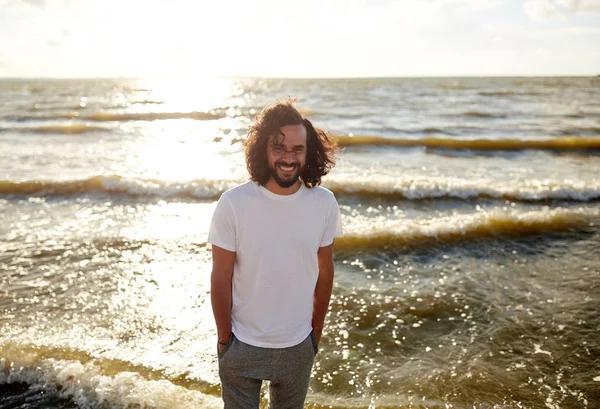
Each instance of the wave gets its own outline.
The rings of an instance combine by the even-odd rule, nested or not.
[[[459,115],[471,117],[488,118],[504,118],[507,116],[503,114],[497,114],[488,112],[478,111],[473,110],[471,111],[466,111]]]
[[[164,104],[164,102],[163,101],[147,100],[139,100],[141,101],[136,101],[132,102],[133,105],[138,104],[144,105],[149,104],[158,104],[156,105]]]
[[[198,179],[185,182],[174,182],[150,179],[128,178],[116,175],[109,175],[105,176],[97,176],[86,179],[65,181],[26,181],[20,182],[0,181],[0,195],[31,195],[52,197],[94,193],[131,197],[172,197],[188,199],[217,199],[223,192],[239,183],[241,181],[214,180]]]
[[[355,180],[330,180],[324,185],[339,196],[356,196],[370,198],[382,198],[390,200],[416,200],[445,199],[472,200],[483,199],[506,200],[521,202],[541,202],[561,200],[580,202],[588,202],[600,199],[600,183],[594,184],[576,183],[572,184],[531,181],[525,183],[507,184],[491,183],[487,181],[467,181],[403,180],[392,179],[388,180],[359,182]]]
[[[600,126],[589,126],[587,127],[574,127],[568,128],[564,131],[566,135],[567,134],[571,134],[587,133],[596,134],[600,135]]]
[[[45,115],[25,115],[11,116],[7,116],[3,118],[9,121],[18,122],[46,121],[65,120],[71,120],[81,118],[81,114],[78,112],[69,112],[67,113],[56,113]]]
[[[543,93],[534,91],[521,91],[501,90],[498,90],[494,91],[481,91],[477,92],[478,95],[485,96],[508,96],[512,95],[527,96],[536,96],[543,95]]]
[[[46,402],[53,407],[63,407],[94,408],[138,408],[155,409],[162,408],[185,409],[200,408],[207,409],[224,407],[220,395],[220,387],[203,381],[182,376],[175,379],[166,379],[165,374],[125,362],[111,359],[95,358],[79,351],[55,349],[39,346],[9,345],[0,346],[0,367],[5,368],[0,374],[0,387],[8,390],[10,398],[7,404],[11,407],[24,407],[39,408],[46,407]],[[373,407],[373,397],[335,396],[322,392],[310,392],[307,398],[307,406],[316,409],[367,409]],[[378,408],[407,409],[413,407],[408,396],[394,394],[377,396]],[[442,407],[436,401],[421,400],[430,407]],[[267,406],[263,397],[260,407]],[[32,400],[32,389],[36,394],[36,399]],[[26,389],[23,385],[32,386]]]
[[[503,236],[515,236],[530,235],[553,232],[562,232],[587,227],[592,220],[597,219],[599,212],[593,209],[583,210],[551,209],[547,208],[541,211],[519,212],[512,212],[497,210],[467,215],[457,215],[425,220],[404,220],[388,222],[383,226],[374,226],[369,232],[364,223],[357,222],[356,226],[347,226],[344,237],[336,239],[336,249],[350,251],[356,251],[374,249],[389,249],[397,247],[421,246],[433,243],[451,243],[461,240]]]
[[[411,129],[407,128],[402,128],[384,127],[378,129],[383,132],[388,132],[408,134],[430,134],[439,133],[448,134],[449,132],[437,127],[433,127],[415,128]]]
[[[427,127],[421,130],[423,131],[420,132],[427,133],[444,133],[446,132],[438,128],[432,127]]]
[[[77,110],[82,110],[86,108],[88,104],[82,102],[74,105],[61,105],[43,106],[37,103],[24,109],[27,109],[28,111],[32,111],[36,112],[41,111],[54,111]]]
[[[67,135],[76,134],[80,134],[96,132],[108,132],[112,131],[108,128],[83,124],[77,123],[79,124],[55,125],[35,127],[1,128],[0,132],[34,133],[43,134],[63,134]]]
[[[222,110],[213,110],[206,112],[202,111],[180,112],[133,112],[127,113],[99,112],[87,115],[82,115],[78,112],[74,112],[61,114],[46,115],[28,116],[17,116],[7,117],[8,120],[19,122],[38,121],[63,120],[67,119],[71,120],[76,119],[99,122],[128,121],[148,121],[178,119],[211,120],[225,117],[226,113]]]
[[[499,90],[497,91],[480,91],[479,90],[478,95],[487,96],[498,96],[509,95],[520,94],[519,92],[506,90]]]
[[[597,228],[600,208],[556,208],[545,207],[535,210],[506,210],[497,208],[487,211],[483,210],[473,213],[455,214],[431,218],[397,219],[359,215],[343,218],[344,236],[336,239],[336,249],[350,252],[412,247],[410,248],[426,247],[433,244],[451,244],[461,241],[476,241],[483,238],[516,237],[541,234],[580,231],[589,231]],[[19,257],[26,257],[41,260],[48,258],[53,259],[68,252],[78,254],[78,249],[93,247],[96,251],[133,250],[144,246],[157,247],[169,249],[169,243],[160,239],[133,239],[125,237],[110,237],[80,238],[73,237],[60,242],[52,240],[48,243],[41,242],[25,250],[20,243],[15,243],[15,248],[6,247],[7,254],[18,253]],[[173,245],[180,249],[184,247],[188,252],[200,254],[210,247],[203,240],[186,243],[179,242]]]
[[[324,182],[324,186],[331,190],[339,197],[352,196],[393,200],[442,200],[447,199],[470,200],[485,199],[508,200],[519,202],[543,202],[559,200],[581,202],[600,200],[600,184],[588,184],[582,183],[564,184],[531,181],[517,184],[492,184],[487,181],[473,182],[452,181],[408,180],[400,181],[396,179],[362,182],[355,180],[332,179]],[[17,182],[9,181],[0,181],[0,195],[59,197],[86,194],[102,194],[127,197],[151,197],[189,199],[194,200],[215,200],[226,190],[244,181],[240,179],[221,180],[217,179],[197,179],[186,181],[171,181],[123,177],[118,175],[103,175],[85,179],[61,181],[49,181],[37,180]]]
[[[218,388],[201,380],[195,381],[187,379],[170,381],[161,374],[130,363],[108,359],[94,359],[84,352],[67,349],[51,348],[40,346],[26,346],[18,344],[5,344],[0,347],[0,366],[7,370],[0,372],[0,386],[10,383],[21,383],[43,387],[56,387],[56,392],[61,398],[71,400],[79,407],[131,407],[154,408],[168,407],[177,408],[216,408],[223,405],[218,395]]]
[[[439,84],[438,83],[437,88],[455,90],[466,90],[471,88],[467,86],[457,82],[453,82],[455,83],[447,83]]]
[[[447,149],[456,150],[460,149],[490,151],[514,151],[531,149],[561,151],[578,150],[600,150],[600,138],[586,138],[564,137],[541,140],[501,139],[494,140],[488,139],[466,139],[436,138],[430,137],[415,139],[388,138],[379,136],[358,135],[356,136],[336,136],[339,145],[343,147],[364,146],[385,146],[408,147],[422,147],[434,149]]]
[[[157,112],[135,113],[96,113],[83,117],[83,119],[102,122],[109,121],[149,121],[156,120],[179,119],[209,120],[224,117],[225,113],[214,111],[207,112],[199,111],[193,111],[191,112]]]

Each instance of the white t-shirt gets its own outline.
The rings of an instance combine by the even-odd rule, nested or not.
[[[321,247],[329,245],[342,234],[341,220],[339,206],[332,192],[322,187],[307,188],[303,184],[297,192],[291,195],[276,195],[255,182],[249,181],[224,193],[217,204],[208,237],[209,243],[236,253],[232,283],[232,331],[241,341],[254,346],[269,348],[284,348],[299,344],[311,333],[314,292],[318,276],[317,250]]]

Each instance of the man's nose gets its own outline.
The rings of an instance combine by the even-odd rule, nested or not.
[[[297,153],[293,151],[286,151],[284,155],[284,159],[287,160],[291,161],[295,161]]]

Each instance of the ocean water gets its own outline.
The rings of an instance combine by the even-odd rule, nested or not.
[[[600,408],[600,78],[431,78],[427,79],[339,79],[317,80],[227,79],[1,80],[0,94],[0,408],[212,408],[221,406],[215,349],[216,338],[209,297],[210,251],[206,238],[212,212],[221,192],[247,179],[242,143],[252,119],[269,102],[291,96],[316,125],[329,131],[342,145],[337,166],[322,182],[335,193],[341,206],[345,236],[336,241],[336,281],[321,347],[314,366],[307,402],[308,408]]]

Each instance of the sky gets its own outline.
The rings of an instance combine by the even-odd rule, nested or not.
[[[383,77],[537,75],[600,75],[600,0],[307,0],[299,1],[259,0],[0,0],[0,77],[67,77],[201,76],[307,77]]]

